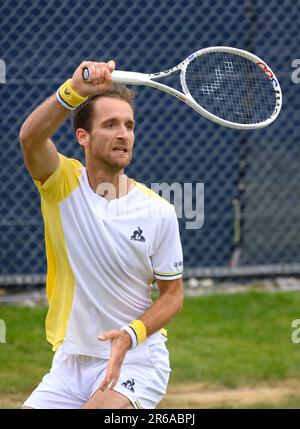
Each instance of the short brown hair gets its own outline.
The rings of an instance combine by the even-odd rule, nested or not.
[[[95,101],[100,98],[104,97],[108,97],[117,98],[126,101],[131,107],[134,114],[135,110],[134,104],[135,92],[123,85],[115,83],[111,83],[101,92],[95,95],[88,98],[85,102],[81,104],[74,110],[73,115],[73,126],[75,131],[79,128],[83,128],[90,133],[93,116],[94,108]]]

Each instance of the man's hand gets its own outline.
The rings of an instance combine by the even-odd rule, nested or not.
[[[112,60],[106,63],[104,62],[99,62],[83,61],[80,65],[75,71],[72,77],[71,86],[75,92],[84,97],[89,96],[95,95],[105,88],[111,81],[111,74],[115,68],[115,64]],[[92,80],[89,82],[84,81],[82,75],[83,70],[87,66],[89,69],[90,75]]]
[[[102,334],[97,338],[101,341],[111,340],[111,352],[105,376],[102,382],[99,387],[102,392],[108,388],[113,389],[115,386],[119,378],[122,364],[124,360],[126,353],[131,347],[131,339],[129,335],[126,331],[120,330],[113,330]]]

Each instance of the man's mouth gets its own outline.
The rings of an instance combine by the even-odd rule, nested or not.
[[[126,153],[129,151],[125,148],[123,147],[117,147],[113,149],[113,152]]]

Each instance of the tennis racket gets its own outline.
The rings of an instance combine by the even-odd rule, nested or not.
[[[167,92],[184,102],[206,118],[221,125],[231,128],[240,129],[256,129],[264,127],[270,124],[277,118],[282,106],[282,95],[279,82],[272,70],[263,60],[249,52],[236,48],[220,46],[198,50],[175,67],[161,72],[149,74],[116,70],[112,72],[112,81],[114,82],[132,85],[146,85]],[[181,92],[156,80],[162,78],[180,71]],[[89,70],[86,66],[83,70],[83,80],[91,81]]]

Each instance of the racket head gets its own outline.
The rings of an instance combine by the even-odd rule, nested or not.
[[[253,54],[240,49],[223,46],[218,46],[199,50],[195,52],[178,65],[181,70],[181,83],[183,91],[188,100],[188,104],[208,119],[227,127],[239,129],[255,129],[262,128],[270,124],[276,119],[280,112],[282,104],[282,95],[279,82],[271,68],[260,58]]]

